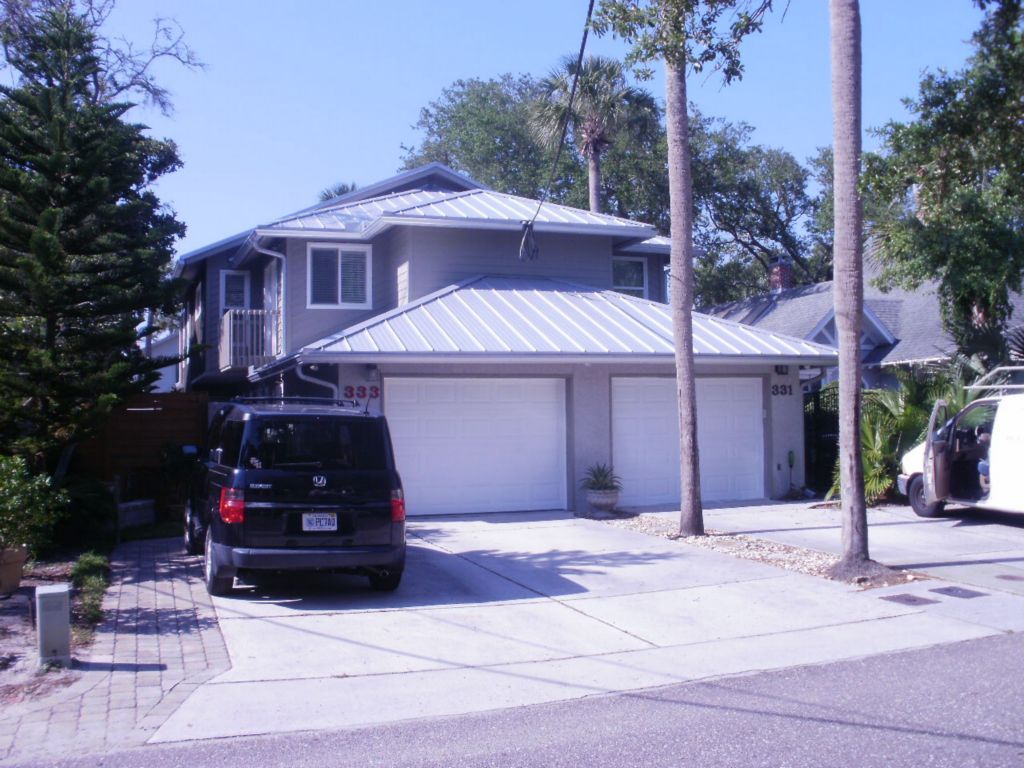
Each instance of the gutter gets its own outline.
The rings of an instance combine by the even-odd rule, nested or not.
[[[294,368],[299,372],[304,365],[370,364],[377,365],[393,364],[414,365],[448,364],[555,365],[658,365],[673,364],[673,354],[615,355],[568,355],[557,353],[534,353],[530,354],[504,353],[418,353],[326,352],[315,350],[305,350],[251,371],[248,377],[249,381],[255,383]],[[837,356],[775,356],[753,357],[746,355],[717,355],[707,358],[695,357],[695,364],[705,368],[732,366],[748,367],[772,365],[837,366]],[[314,383],[328,386],[326,382],[315,379]]]

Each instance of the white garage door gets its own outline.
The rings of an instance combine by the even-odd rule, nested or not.
[[[674,378],[613,378],[612,383],[612,451],[614,467],[623,482],[622,505],[675,504],[680,500],[677,398]],[[706,501],[763,498],[765,473],[762,381],[758,378],[698,378],[697,386],[698,434],[702,499]]]
[[[384,387],[384,406],[406,495],[408,514],[413,515],[556,509],[566,509],[565,383],[560,379],[387,378]]]

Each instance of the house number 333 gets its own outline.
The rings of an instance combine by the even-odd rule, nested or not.
[[[777,384],[771,386],[771,394],[774,396],[785,396],[793,394],[793,386],[788,384]]]
[[[380,390],[378,386],[352,385],[348,385],[343,387],[343,397],[347,399],[356,398],[368,398],[375,399],[380,397]]]

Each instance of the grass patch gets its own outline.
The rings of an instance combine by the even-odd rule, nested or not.
[[[110,566],[108,557],[94,552],[87,552],[78,557],[71,569],[71,580],[75,590],[72,608],[73,622],[73,632],[78,642],[89,642],[96,626],[104,617],[102,606],[103,597],[109,583]]]

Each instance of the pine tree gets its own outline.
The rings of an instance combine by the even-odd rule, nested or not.
[[[174,238],[184,235],[184,227],[153,193],[152,182],[181,165],[173,143],[147,137],[144,126],[124,120],[132,104],[108,101],[100,90],[104,75],[94,28],[68,4],[52,3],[20,22],[15,32],[7,27],[3,40],[7,63],[19,77],[16,87],[0,86],[0,441],[0,452],[25,454],[38,470],[53,464],[60,451],[87,436],[115,403],[148,387],[165,361],[145,359],[138,342],[154,331],[143,323],[146,309],[173,311],[176,286],[167,279]]]

